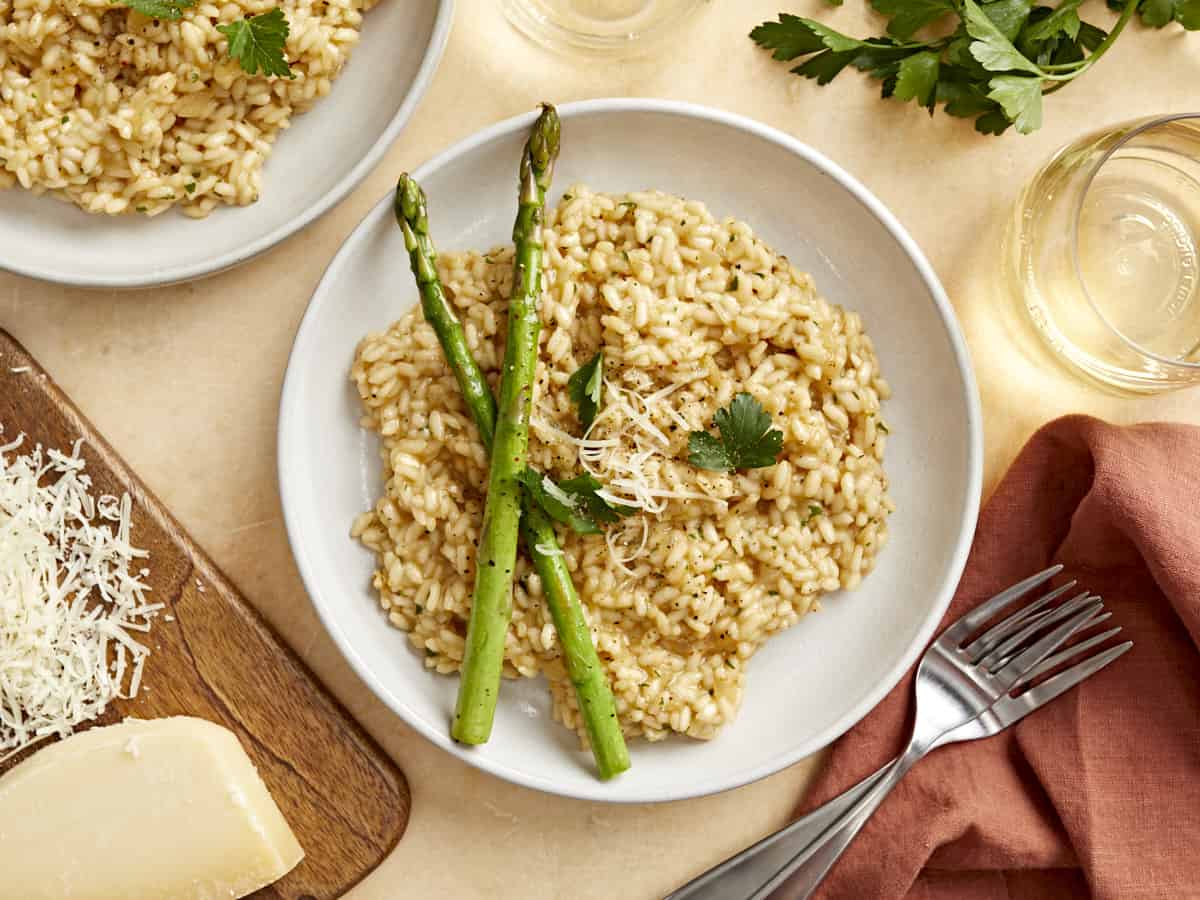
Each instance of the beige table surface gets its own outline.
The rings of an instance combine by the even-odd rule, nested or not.
[[[390,859],[351,894],[355,898],[653,898],[783,823],[817,763],[809,761],[752,786],[707,799],[658,806],[614,807],[543,796],[480,773],[431,746],[385,709],[354,676],[320,626],[295,572],[281,520],[274,469],[276,411],[286,356],[309,295],[340,243],[400,172],[487,124],[531,108],[538,101],[621,95],[659,96],[706,103],[756,118],[796,135],[845,166],[891,207],[928,254],[949,292],[968,336],[981,386],[986,436],[986,484],[989,490],[1033,429],[1062,413],[1086,412],[1117,421],[1172,419],[1200,423],[1200,392],[1193,390],[1146,400],[1117,399],[1081,385],[1036,354],[1006,320],[1007,301],[997,286],[999,231],[1018,187],[1056,146],[1092,127],[1144,114],[1183,111],[1200,104],[1191,86],[1200,83],[1200,37],[1132,28],[1098,68],[1048,102],[1047,125],[1033,137],[981,138],[962,122],[877,99],[877,85],[850,71],[824,89],[790,75],[744,37],[751,27],[781,9],[828,18],[860,33],[869,19],[860,0],[830,13],[815,0],[714,0],[651,61],[601,65],[558,57],[530,46],[509,29],[492,0],[460,0],[453,32],[436,79],[402,137],[376,171],[340,207],[290,241],[233,272],[190,285],[138,293],[86,292],[0,275],[0,322],[31,350],[243,590],[402,765],[411,783],[415,806],[408,832]],[[1093,0],[1093,16],[1107,15]]]

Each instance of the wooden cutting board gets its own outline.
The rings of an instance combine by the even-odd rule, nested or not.
[[[24,349],[0,329],[0,418],[7,441],[24,431],[27,449],[38,443],[67,451],[79,437],[95,495],[129,493],[133,502],[132,543],[149,551],[151,599],[166,603],[148,636],[152,651],[145,668],[141,692],[134,701],[116,700],[98,724],[111,724],[127,716],[150,718],[177,715],[197,716],[227,726],[239,737],[305,850],[305,860],[279,882],[252,895],[265,900],[321,900],[338,897],[373,870],[394,847],[406,829],[412,799],[403,774],[247,602]],[[0,775],[20,761],[20,757],[0,765]]]

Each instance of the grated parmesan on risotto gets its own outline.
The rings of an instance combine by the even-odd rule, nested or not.
[[[657,740],[674,733],[711,739],[738,711],[749,659],[768,638],[818,607],[823,593],[858,586],[888,538],[887,517],[893,508],[882,463],[886,441],[879,405],[890,394],[859,316],[823,301],[809,277],[759,241],[745,222],[714,219],[703,204],[652,191],[613,197],[576,186],[548,216],[539,365],[529,463],[557,480],[589,471],[604,483],[611,498],[638,510],[602,535],[559,534],[627,735]],[[404,630],[437,673],[458,672],[463,654],[487,478],[487,458],[439,345],[418,306],[386,331],[363,339],[351,371],[365,410],[363,424],[381,435],[386,484],[383,497],[354,523],[352,533],[378,555],[374,584],[390,623]],[[512,250],[441,255],[439,270],[477,360],[496,388],[512,273]],[[520,559],[506,650],[506,674],[548,678],[556,718],[583,735],[582,723],[536,572]],[[743,390],[759,401],[785,436],[777,465],[728,474],[697,469],[688,463],[688,432],[710,428],[715,412]],[[567,390],[567,379],[602,347],[606,358],[601,413],[584,437]]]
[[[175,21],[152,19],[109,0],[0,0],[0,189],[17,184],[36,193],[50,192],[92,213],[117,214],[136,211],[153,216],[177,204],[188,216],[204,217],[219,204],[248,205],[259,198],[262,166],[279,132],[289,127],[291,118],[328,93],[358,38],[363,13],[375,0],[279,0],[290,29],[284,53],[296,78],[249,76],[227,53],[227,39],[216,26],[275,9],[275,0],[199,1]]]

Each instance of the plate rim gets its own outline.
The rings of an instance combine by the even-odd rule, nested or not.
[[[143,275],[76,275],[24,264],[17,258],[0,259],[0,271],[54,284],[87,289],[132,289],[162,287],[190,282],[222,273],[245,263],[269,250],[315,222],[350,194],[381,160],[398,138],[431,84],[447,45],[454,17],[455,0],[436,0],[438,8],[430,38],[416,75],[398,110],[365,155],[328,191],[297,216],[247,244],[208,260],[169,267]]]
[[[318,310],[336,299],[332,288],[355,247],[392,202],[392,192],[383,195],[347,237],[324,272],[301,319],[287,363],[281,394],[277,438],[277,468],[281,504],[289,545],[303,583],[322,624],[350,666],[375,697],[417,733],[460,760],[511,783],[547,793],[582,800],[617,804],[669,802],[704,797],[747,785],[772,775],[827,747],[857,724],[891,692],[923,652],[949,605],[963,573],[972,544],[982,498],[983,468],[983,437],[981,400],[965,336],[938,276],[916,242],[891,211],[855,177],[820,152],[783,131],[736,113],[686,101],[613,97],[570,102],[557,106],[562,119],[608,113],[656,113],[710,121],[773,142],[810,164],[851,193],[884,226],[916,268],[929,293],[945,331],[964,386],[968,431],[966,500],[961,514],[959,535],[935,599],[908,648],[875,687],[832,724],[813,737],[768,760],[717,779],[699,779],[693,788],[661,790],[653,787],[635,796],[613,796],[607,784],[598,780],[564,784],[518,770],[454,743],[447,729],[435,730],[406,708],[373,672],[342,630],[332,607],[327,606],[308,561],[302,557],[301,524],[297,515],[284,438],[302,411],[298,357],[315,328]],[[418,182],[485,144],[530,126],[537,113],[533,111],[499,121],[458,141],[412,171]]]

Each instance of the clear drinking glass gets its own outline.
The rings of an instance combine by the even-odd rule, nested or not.
[[[1124,392],[1153,393],[1200,383],[1200,113],[1142,119],[1080,139],[1059,151],[1030,183],[1019,199],[1009,232],[1008,263],[1017,293],[1037,330],[1059,356],[1102,384]]]
[[[585,51],[600,54],[618,54],[642,49],[668,34],[671,28],[700,6],[703,0],[502,0],[507,17],[518,29],[537,42],[556,50]]]

